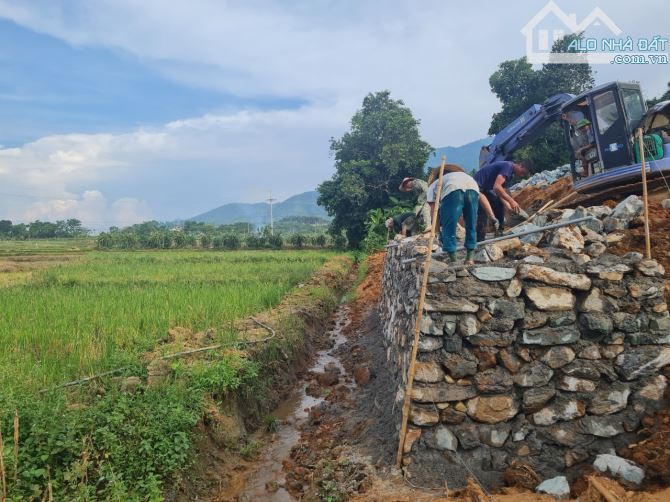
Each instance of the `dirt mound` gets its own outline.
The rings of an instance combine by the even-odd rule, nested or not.
[[[650,234],[652,257],[663,265],[667,272],[670,272],[670,210],[663,208],[659,202],[649,202]],[[622,240],[615,244],[609,247],[609,251],[618,255],[622,255],[632,251],[645,252],[645,237],[643,221],[640,218],[636,223],[636,227],[624,232],[624,236]],[[666,299],[670,301],[670,289],[666,285]]]
[[[571,176],[564,176],[554,183],[550,185],[534,186],[528,186],[514,194],[513,197],[520,205],[524,209],[528,212],[532,212],[536,211],[542,206],[550,201],[558,202],[561,199],[573,191]]]

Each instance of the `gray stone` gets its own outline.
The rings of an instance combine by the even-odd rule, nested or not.
[[[616,206],[611,214],[612,217],[629,221],[642,214],[644,207],[643,202],[639,196],[635,195],[630,195]]]
[[[547,384],[551,379],[553,375],[553,371],[547,366],[537,361],[531,363],[522,367],[518,373],[514,375],[513,380],[516,385],[523,387],[539,387]]]
[[[544,355],[541,360],[551,368],[554,369],[567,365],[575,359],[575,353],[570,347],[562,346],[557,346],[549,349]]]
[[[628,228],[629,221],[611,216],[608,216],[603,221],[603,225],[605,232],[609,233],[617,231],[624,230]]]
[[[551,387],[539,387],[527,390],[523,393],[522,408],[524,413],[535,413],[544,407],[546,403],[554,397],[556,393],[555,389]]]
[[[445,335],[454,335],[456,331],[457,321],[457,317],[455,316],[445,316],[444,319],[444,327],[443,331]]]
[[[505,392],[511,389],[513,385],[513,380],[509,373],[501,367],[497,366],[478,373],[474,376],[474,382],[478,391],[485,394],[490,393],[500,393]]]
[[[622,312],[616,312],[612,314],[613,321],[615,329],[622,331],[626,333],[634,333],[639,331],[641,327],[641,318],[635,315]]]
[[[498,332],[504,332],[509,331],[513,329],[515,325],[515,320],[512,318],[503,317],[497,316],[499,317],[494,318],[487,323],[486,327],[490,330]]]
[[[579,303],[579,312],[596,313],[611,312],[616,309],[616,303],[611,299],[602,294],[601,290],[597,288],[593,288]]]
[[[456,411],[452,406],[440,411],[440,420],[445,423],[453,425],[461,424],[465,419],[467,415],[463,412]]]
[[[670,364],[670,347],[661,348],[657,346],[640,346],[638,347],[633,347],[620,354],[616,359],[616,367],[617,371],[624,379],[629,381],[640,377],[653,375],[659,369]]]
[[[651,317],[649,320],[649,327],[652,332],[657,332],[661,333],[666,334],[670,333],[670,316],[666,315],[667,316]]]
[[[538,244],[542,239],[544,235],[544,232],[535,232],[537,233],[530,234],[520,237],[520,240],[524,243],[529,244],[534,246]],[[514,231],[517,233],[528,231],[538,230],[542,228],[532,223],[527,223],[520,226]]]
[[[433,298],[426,301],[425,306],[425,310],[428,312],[443,312],[466,313],[475,313],[479,310],[479,306],[471,302],[464,298],[456,298],[443,297],[439,298]]]
[[[558,327],[572,325],[577,321],[576,315],[572,312],[561,312],[563,313],[556,314],[549,317],[549,325],[552,327]]]
[[[580,378],[584,378],[592,380],[598,380],[600,377],[600,369],[602,365],[594,362],[577,359],[572,362],[568,365],[561,368],[562,373],[566,374],[566,375]]]
[[[544,481],[536,487],[536,492],[548,494],[558,500],[570,499],[570,487],[566,477],[564,476],[558,476]]]
[[[632,462],[615,455],[607,454],[597,455],[593,465],[596,470],[602,473],[608,474],[629,485],[637,486],[641,484],[645,476],[645,471]]]
[[[665,209],[670,209],[670,199],[665,199],[661,202],[661,206]]]
[[[582,228],[584,236],[585,242],[589,244],[596,242],[604,242],[605,238],[600,233],[595,231],[590,228]],[[600,224],[602,227],[602,222]]]
[[[657,375],[657,376],[650,378],[640,389],[636,394],[638,397],[655,401],[663,399],[667,386],[667,378],[663,375]]]
[[[490,446],[498,448],[503,446],[510,435],[511,429],[511,425],[503,423],[493,426],[477,426],[479,433],[479,438],[481,442]]]
[[[442,335],[444,328],[444,322],[439,322],[435,320],[430,316],[424,315],[422,319],[421,326],[421,331],[423,334],[434,335]]]
[[[560,311],[573,309],[575,302],[575,296],[567,289],[552,287],[525,287],[525,294],[537,309],[547,311]]]
[[[573,253],[580,253],[584,248],[584,240],[580,230],[575,226],[564,226],[556,229],[552,231],[548,240],[549,244],[554,247],[566,249]]]
[[[548,320],[548,315],[542,312],[534,310],[527,311],[522,323],[522,327],[525,329],[531,329],[538,328],[546,324]]]
[[[476,267],[471,269],[471,273],[478,279],[485,281],[490,281],[490,282],[507,280],[511,279],[515,276],[516,272],[515,268],[492,267]]]
[[[532,264],[542,264],[546,261],[542,257],[535,255],[531,255],[524,257],[521,262]]]
[[[653,277],[665,277],[665,270],[663,266],[659,264],[656,260],[649,259],[645,259],[637,263],[635,266],[643,275]]]
[[[537,425],[551,425],[560,420],[564,421],[571,420],[584,416],[585,412],[585,406],[582,401],[575,399],[557,399],[550,404],[532,415],[533,422]]]
[[[446,450],[453,451],[457,451],[458,443],[457,439],[447,426],[440,425],[432,429],[425,431],[422,435],[422,439],[428,447],[442,451]]]
[[[541,345],[545,346],[569,344],[574,343],[580,339],[580,332],[572,326],[566,326],[562,327],[545,327],[532,330],[527,330],[523,331],[523,344]]]
[[[586,291],[590,289],[591,285],[591,281],[586,275],[560,272],[548,267],[533,265],[523,264],[518,267],[518,276],[523,279],[536,281],[551,285],[560,286],[565,286],[574,289],[582,290]]]
[[[524,303],[522,300],[513,300],[501,298],[490,301],[487,306],[493,316],[501,317],[513,320],[523,319],[525,314]]]
[[[510,281],[510,283],[506,290],[506,295],[511,298],[516,298],[521,294],[522,290],[522,282],[515,278]]]
[[[594,242],[585,247],[584,251],[585,251],[587,255],[593,258],[597,257],[601,255],[607,251],[607,246],[600,242]]]
[[[459,353],[443,353],[442,364],[449,372],[449,373],[453,378],[458,379],[477,374],[477,365],[476,358],[469,352],[464,351]]]
[[[625,273],[631,271],[630,267],[622,263],[614,264],[606,264],[590,262],[586,267],[587,273],[596,276],[600,279],[612,281],[620,281]]]
[[[579,324],[581,332],[586,335],[596,336],[607,335],[613,331],[613,322],[611,317],[605,314],[593,313],[584,313],[579,316]]]
[[[462,401],[474,397],[477,393],[473,385],[469,385],[449,384],[445,383],[435,384],[417,384],[412,387],[411,399],[418,403],[436,403]]]
[[[471,314],[464,314],[459,316],[458,327],[458,331],[461,336],[466,337],[474,335],[478,333],[481,326],[479,321],[475,315]]]
[[[573,377],[572,376],[560,375],[556,381],[556,387],[561,390],[571,392],[590,393],[596,390],[596,383],[590,380]]]
[[[436,425],[439,421],[439,411],[433,406],[429,407],[425,406],[417,406],[415,405],[411,407],[410,412],[409,419],[414,425],[423,427]]]
[[[443,343],[442,338],[433,336],[421,335],[419,341],[418,348],[419,352],[430,352],[441,349],[443,347]]]
[[[589,360],[597,360],[601,358],[600,352],[597,345],[590,344],[585,346],[584,346],[578,355],[579,358]]]
[[[415,382],[432,383],[438,383],[444,381],[444,372],[439,364],[433,361],[416,361],[415,366]]]
[[[474,424],[470,423],[468,424],[464,424],[453,428],[453,431],[457,438],[462,449],[472,449],[480,446],[478,426]]]
[[[627,406],[630,389],[629,385],[620,382],[616,382],[607,388],[595,392],[590,403],[587,408],[588,412],[593,415],[609,415],[624,410]]]
[[[503,332],[492,331],[488,332],[480,332],[479,334],[466,338],[473,345],[487,347],[507,347],[514,343],[516,339],[516,334],[513,332]]]
[[[460,352],[462,349],[462,336],[455,334],[445,335],[443,341],[444,350],[448,352]]]

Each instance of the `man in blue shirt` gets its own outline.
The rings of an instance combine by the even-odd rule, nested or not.
[[[522,160],[518,162],[504,161],[493,162],[482,167],[474,174],[474,178],[477,182],[481,193],[487,198],[500,225],[500,232],[504,227],[504,214],[505,208],[517,214],[520,209],[519,204],[508,194],[506,189],[514,176],[525,177],[532,167],[530,160]],[[485,240],[488,223],[488,217],[485,211],[478,211],[477,227],[477,241]]]

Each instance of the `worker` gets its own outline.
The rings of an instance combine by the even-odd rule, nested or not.
[[[591,126],[591,122],[585,118],[578,121],[576,125],[576,132],[574,137],[574,141],[570,141],[575,153],[576,158],[580,160],[582,171],[578,174],[583,177],[588,176],[588,167],[589,163],[585,156],[585,152],[594,147],[594,138]]]
[[[523,177],[527,175],[532,166],[530,160],[522,160],[518,162],[504,161],[493,162],[482,167],[473,175],[479,187],[479,190],[487,199],[499,223],[499,228],[497,232],[502,232],[504,225],[504,213],[505,209],[517,214],[521,209],[518,203],[508,193],[506,189],[514,176]],[[477,240],[481,241],[485,239],[489,219],[486,211],[479,211],[477,223]]]
[[[406,212],[386,220],[385,224],[386,228],[393,231],[396,234],[402,235],[404,237],[408,237],[413,235],[417,221],[415,214],[412,212]]]
[[[439,219],[441,230],[442,251],[448,253],[450,261],[455,261],[457,245],[456,238],[456,229],[459,218],[463,216],[465,227],[466,264],[472,264],[474,251],[477,243],[476,229],[478,208],[480,203],[484,210],[494,222],[494,226],[497,226],[497,220],[487,198],[480,193],[478,184],[474,178],[463,172],[451,172],[443,175],[442,180],[441,198],[439,210]],[[427,201],[432,213],[436,198],[437,187],[439,178],[429,186],[427,194]]]
[[[429,210],[426,203],[426,195],[428,187],[428,183],[420,179],[410,177],[406,177],[402,181],[399,187],[399,191],[406,193],[411,192],[416,198],[416,203],[414,213],[423,223],[425,229],[429,229],[431,221]]]

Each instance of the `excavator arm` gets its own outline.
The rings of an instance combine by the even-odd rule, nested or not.
[[[535,104],[497,134],[490,145],[483,147],[480,153],[479,163],[480,167],[496,161],[507,160],[512,156],[513,152],[531,142],[536,138],[552,123],[560,117],[563,104],[575,97],[571,94],[561,93],[547,98],[542,105]]]

